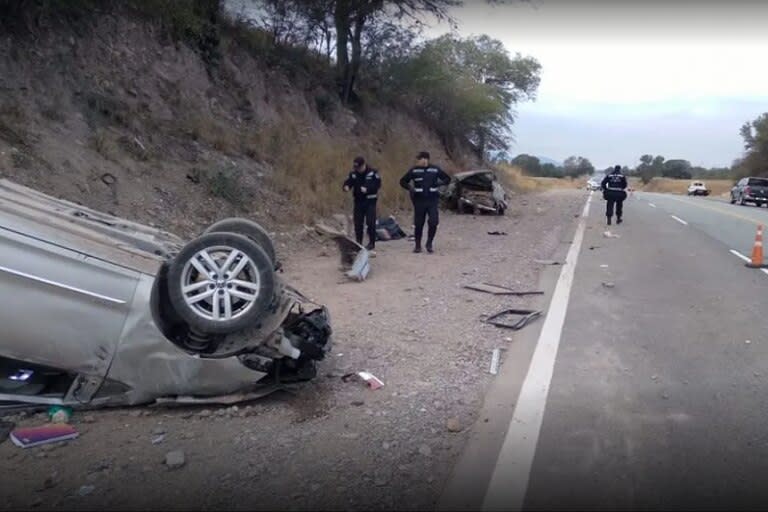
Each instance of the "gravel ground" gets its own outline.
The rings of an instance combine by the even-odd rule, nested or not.
[[[59,446],[21,450],[6,440],[0,447],[0,466],[3,476],[1,509],[23,508],[88,510],[105,509],[319,509],[432,510],[472,425],[476,420],[491,376],[488,371],[492,350],[513,342],[511,332],[481,323],[479,316],[505,307],[525,306],[526,300],[493,296],[461,288],[465,283],[489,281],[525,290],[536,289],[540,265],[533,260],[550,258],[567,233],[583,204],[583,194],[575,191],[553,191],[537,195],[517,196],[506,217],[471,217],[443,213],[434,255],[411,253],[409,241],[380,242],[369,279],[362,283],[342,283],[336,249],[303,239],[277,246],[285,262],[285,278],[306,294],[330,307],[335,333],[333,354],[321,364],[319,377],[292,394],[282,392],[240,407],[167,409],[139,408],[75,413],[72,422],[81,433],[80,439]],[[345,372],[368,370],[385,382],[385,387],[375,391],[340,378]],[[20,425],[37,425],[46,419],[40,414],[14,418]],[[488,236],[487,231],[504,231],[508,236]]]

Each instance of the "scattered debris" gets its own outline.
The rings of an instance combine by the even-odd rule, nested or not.
[[[620,238],[620,235],[612,233],[611,231],[605,231],[602,235],[606,238]]]
[[[94,416],[92,415],[87,415],[83,417],[82,422],[85,423],[93,423],[96,421]]]
[[[362,406],[366,403],[364,401],[360,400],[355,400],[357,401],[352,401],[351,404],[353,406]]]
[[[594,250],[600,248],[600,246],[591,246],[590,245],[589,250]]]
[[[172,470],[181,468],[186,464],[185,455],[182,450],[175,450],[167,453],[164,462],[167,467]]]
[[[343,232],[321,223],[315,224],[315,230],[320,234],[328,237],[335,241],[341,253],[341,263],[347,277],[352,280],[359,281],[364,281],[370,272],[370,253],[365,248]]]
[[[419,454],[425,457],[428,457],[432,455],[432,451],[430,447],[425,444],[421,444],[418,450]]]
[[[498,231],[490,231],[489,230],[488,235],[505,236],[508,234],[506,232]]]
[[[364,371],[359,372],[346,374],[342,377],[342,382],[348,382],[352,380],[360,380],[366,383],[366,384],[370,389],[375,390],[380,388],[384,386],[383,382],[372,374],[368,372]]]
[[[110,173],[103,173],[101,177],[101,181],[105,184],[109,186],[110,186],[116,183],[117,179],[115,176]]]
[[[491,362],[489,372],[493,375],[498,375],[498,370],[500,359],[500,351],[498,348],[493,350]]]
[[[519,330],[535,319],[541,316],[542,312],[533,310],[511,309],[507,309],[493,315],[484,320],[485,322],[495,326],[515,330]],[[511,315],[521,315],[521,318],[517,322],[510,324],[498,320],[499,318]]]
[[[751,340],[745,340],[745,344],[751,344]]]
[[[87,496],[91,494],[95,491],[95,486],[93,485],[85,485],[80,487],[78,491],[78,496],[83,497]]]
[[[61,423],[65,424],[68,423],[72,415],[72,408],[60,406],[56,405],[58,406],[53,406],[48,409],[48,415],[52,423]]]
[[[497,295],[512,295],[516,296],[539,295],[543,295],[544,291],[515,291],[509,288],[503,286],[490,283],[473,283],[463,286],[465,288],[492,294]]]
[[[601,264],[600,267],[601,268],[609,268],[609,265],[605,264]]]
[[[655,375],[655,374],[651,376],[651,380],[655,381],[658,380],[658,375]]]
[[[162,443],[165,439],[166,435],[165,434],[161,434],[154,437],[151,442],[152,445],[157,445]]]
[[[611,282],[603,282],[602,285],[603,287],[608,288],[613,288],[615,287],[615,283]]]
[[[10,434],[11,440],[18,446],[22,448],[28,448],[53,443],[61,442],[77,438],[79,434],[72,426],[64,424],[52,424],[36,427],[28,427],[15,429]]]
[[[446,427],[449,432],[454,432],[454,433],[462,431],[460,422],[458,418],[454,417],[450,418],[446,421]]]
[[[539,264],[548,265],[560,265],[563,263],[554,260],[536,259],[535,262]]]

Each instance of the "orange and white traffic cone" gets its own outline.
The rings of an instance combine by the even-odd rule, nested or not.
[[[750,262],[746,263],[746,266],[752,268],[764,268],[768,267],[768,265],[764,265],[763,246],[763,225],[758,225],[757,231],[752,253],[752,257]]]

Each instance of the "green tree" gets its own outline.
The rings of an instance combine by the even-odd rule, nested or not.
[[[663,165],[662,176],[675,179],[690,179],[692,176],[691,170],[691,165],[689,161],[680,159],[672,159],[666,161]]]
[[[745,156],[738,162],[737,169],[739,175],[762,176],[768,176],[768,113],[763,113],[754,120],[746,123],[741,127],[740,134],[744,140]]]
[[[430,126],[441,135],[445,148],[451,148],[458,138],[473,144],[478,154],[484,157],[491,151],[507,149],[511,138],[511,127],[514,121],[513,108],[518,102],[533,99],[539,84],[540,65],[535,59],[518,55],[511,57],[500,42],[485,36],[462,39],[452,35],[447,35],[422,43],[412,55],[385,64],[389,68],[381,75],[386,77],[386,87],[404,103],[418,110]]]
[[[519,154],[510,162],[514,165],[519,167],[527,174],[534,176],[539,176],[541,172],[541,162],[537,157],[526,154]]]
[[[595,169],[591,162],[586,158],[579,156],[570,156],[563,162],[564,174],[567,176],[575,178],[584,175],[593,174]]]

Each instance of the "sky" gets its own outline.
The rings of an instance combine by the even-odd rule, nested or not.
[[[528,153],[562,161],[572,154],[589,158],[598,169],[618,164],[634,167],[643,153],[660,154],[668,159],[682,158],[705,167],[728,166],[743,153],[743,141],[739,133],[740,126],[768,110],[768,2],[737,0],[708,1],[658,0],[533,0],[493,6],[482,0],[466,0],[463,6],[451,10],[461,36],[485,34],[502,41],[509,52],[535,57],[542,64],[541,81],[536,101],[519,105],[510,154]],[[451,30],[449,25],[433,23],[424,36],[432,37]]]

